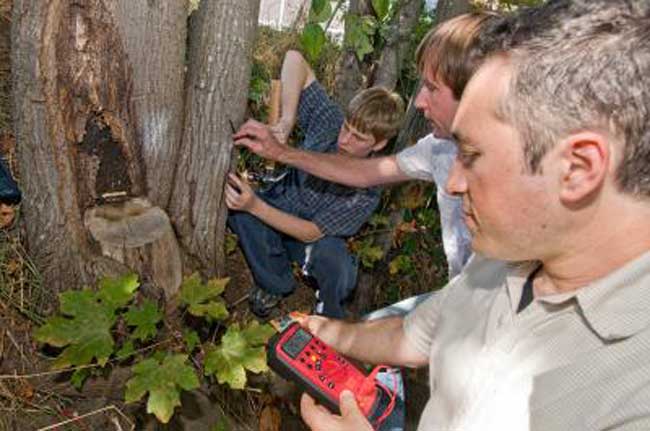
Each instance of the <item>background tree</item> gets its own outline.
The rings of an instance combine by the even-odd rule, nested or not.
[[[243,120],[250,69],[250,54],[260,0],[203,2],[192,21],[187,39],[187,1],[179,0],[160,2],[120,0],[56,1],[16,0],[13,8],[12,31],[12,73],[14,84],[15,128],[24,199],[23,209],[29,250],[51,292],[94,282],[100,275],[115,274],[135,265],[145,281],[155,281],[156,272],[163,271],[161,254],[175,247],[173,238],[161,248],[151,244],[158,242],[165,213],[169,211],[180,240],[185,262],[209,275],[219,270],[223,260],[219,250],[222,242],[225,211],[221,203],[221,186],[230,162],[231,146],[229,120],[237,124]],[[109,222],[124,217],[123,232],[108,231],[105,236],[118,235],[117,242],[130,240],[150,228],[149,238],[137,238],[138,251],[109,250],[90,233],[84,220],[91,210],[116,200],[120,201],[98,215]],[[153,221],[149,217],[149,206],[161,209]],[[133,215],[140,224],[137,232],[129,228]]]

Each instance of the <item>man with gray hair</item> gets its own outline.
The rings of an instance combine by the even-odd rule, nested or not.
[[[406,317],[356,324],[315,317],[306,318],[302,324],[346,355],[368,362],[430,367],[431,395],[420,420],[419,430],[646,430],[650,429],[650,167],[650,7],[647,1],[619,0],[551,0],[543,6],[518,13],[486,32],[486,52],[491,52],[465,89],[451,130],[458,144],[458,157],[450,173],[446,190],[463,198],[463,208],[477,254],[456,279]],[[371,430],[349,392],[341,397],[341,417],[330,414],[305,395],[301,405],[303,418],[313,430]]]

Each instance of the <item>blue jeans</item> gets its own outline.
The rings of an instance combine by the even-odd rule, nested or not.
[[[321,314],[328,317],[339,318],[345,317],[342,303],[350,295],[356,284],[358,266],[357,259],[348,252],[345,239],[327,236],[312,243],[303,243],[270,227],[255,217],[245,212],[231,211],[228,218],[228,225],[239,238],[239,243],[253,275],[256,285],[267,292],[276,295],[286,296],[292,293],[297,285],[292,272],[291,262],[301,263],[305,274],[314,278],[318,284],[320,301],[325,303]]]

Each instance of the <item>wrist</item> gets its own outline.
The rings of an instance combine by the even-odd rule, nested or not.
[[[248,212],[252,215],[257,216],[255,217],[261,218],[265,210],[266,203],[261,199],[259,197],[255,196],[252,200],[250,205],[249,206]]]

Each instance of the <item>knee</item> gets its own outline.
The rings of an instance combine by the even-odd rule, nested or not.
[[[341,275],[347,273],[356,275],[356,271],[357,263],[356,258],[349,253],[346,243],[343,239],[334,237],[326,237],[314,243],[311,253],[310,259],[310,265],[315,271],[328,273],[330,277],[334,275],[330,271],[335,271]]]

